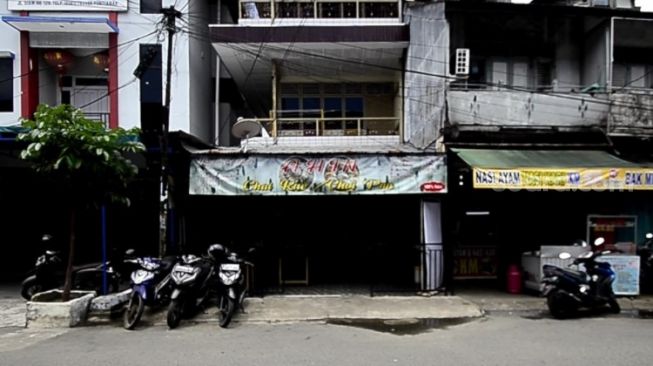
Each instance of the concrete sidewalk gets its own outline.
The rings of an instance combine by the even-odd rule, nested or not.
[[[500,312],[506,313],[547,312],[546,300],[539,296],[519,294],[515,295],[489,290],[464,290],[453,296],[438,295],[433,297],[411,296],[385,296],[371,297],[363,295],[285,295],[246,299],[245,313],[238,313],[234,320],[238,322],[253,323],[277,323],[307,321],[324,321],[332,319],[435,319],[480,317],[487,313]],[[15,288],[7,289],[0,288],[0,327],[25,327],[25,302],[20,297]],[[653,314],[653,296],[643,295],[635,298],[620,298],[619,301],[625,314],[636,312]],[[151,310],[147,308],[142,320],[144,324],[165,324],[166,308]],[[213,304],[186,322],[215,322],[217,318],[217,309]],[[91,317],[88,325],[110,324],[118,324],[121,318],[110,318],[107,314]]]
[[[511,294],[497,291],[479,290],[458,291],[457,295],[463,299],[478,306],[485,312],[525,312],[548,311],[546,298],[537,295],[523,294]],[[653,312],[653,295],[641,295],[636,297],[619,297],[618,300],[623,312],[630,311]]]
[[[457,296],[420,297],[416,296],[394,296],[372,297],[360,295],[324,296],[268,296],[261,298],[249,298],[245,300],[245,313],[239,313],[235,316],[234,321],[248,323],[288,323],[304,321],[326,321],[332,319],[440,319],[481,317],[484,313],[478,306]],[[142,322],[148,324],[166,324],[166,308],[153,311],[147,309],[143,316]],[[209,305],[202,312],[187,320],[193,322],[215,322],[217,318],[217,309],[215,305]],[[106,317],[91,317],[90,324],[100,324],[110,322]]]

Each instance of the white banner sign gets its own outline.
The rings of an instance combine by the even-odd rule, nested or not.
[[[19,11],[128,11],[128,0],[8,0],[8,10]]]
[[[189,193],[193,195],[287,195],[378,194],[446,193],[446,164],[444,156],[425,155],[415,156],[359,155],[335,156],[262,156],[238,157],[219,155],[199,155],[192,159],[190,169],[190,182]]]

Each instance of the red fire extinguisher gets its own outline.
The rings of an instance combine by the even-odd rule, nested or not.
[[[507,292],[513,294],[517,294],[521,293],[522,289],[522,275],[520,270],[518,266],[513,264],[508,267],[507,274]]]

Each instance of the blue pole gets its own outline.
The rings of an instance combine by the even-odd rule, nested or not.
[[[107,294],[107,251],[106,228],[106,206],[102,205],[101,210],[101,228],[102,250],[102,261],[103,265],[102,276],[102,295]]]

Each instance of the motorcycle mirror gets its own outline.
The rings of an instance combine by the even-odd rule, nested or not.
[[[604,244],[605,243],[605,239],[602,237],[597,238],[594,242],[595,247],[596,246],[600,246]]]
[[[567,259],[571,258],[571,254],[567,252],[564,252],[560,253],[558,257],[561,259]]]
[[[653,233],[649,233],[651,232],[648,233],[645,235],[646,239],[653,239]]]
[[[586,241],[581,239],[579,239],[573,243],[573,246],[587,247],[588,246]]]

